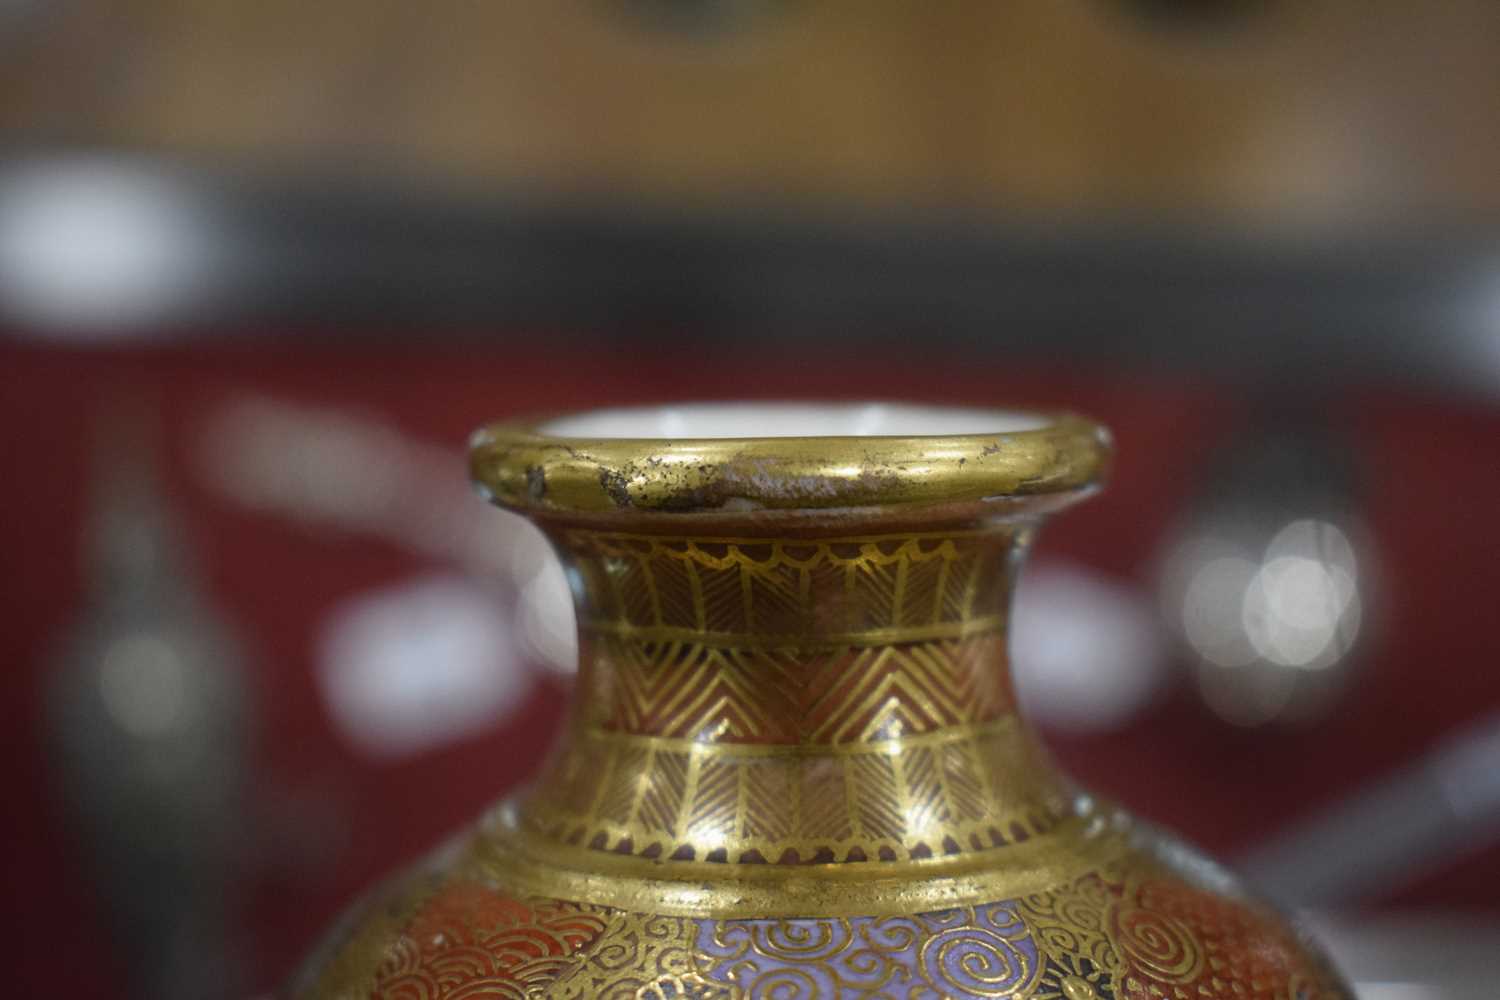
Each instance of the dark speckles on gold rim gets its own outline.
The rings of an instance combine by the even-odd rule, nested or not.
[[[1077,415],[1039,413],[1031,426],[988,434],[881,436],[598,438],[557,436],[544,432],[545,422],[499,423],[478,431],[471,441],[471,473],[478,489],[497,505],[526,511],[582,514],[618,512],[721,515],[755,511],[815,512],[937,504],[984,504],[1074,493],[1098,483],[1107,468],[1111,444],[1103,428]],[[995,411],[997,427],[1014,426],[1015,414]]]

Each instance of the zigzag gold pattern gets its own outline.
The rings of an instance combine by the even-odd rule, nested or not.
[[[867,741],[991,721],[1013,710],[1004,646],[1004,596],[1009,585],[1005,556],[1014,542],[1010,531],[840,539],[818,541],[685,539],[576,530],[565,533],[563,545],[583,589],[580,632],[584,638],[584,711],[590,724],[604,729],[693,740],[795,744]]]
[[[1031,744],[1015,723],[1004,634],[1012,567],[1025,529],[990,525],[944,532],[817,539],[700,538],[559,527],[554,535],[578,585],[582,658],[579,705],[569,739],[520,806],[520,827],[564,844],[656,859],[786,864],[901,861],[990,850],[1046,833],[1063,813],[1062,795],[1048,768],[1032,766]]]
[[[564,741],[529,794],[501,804],[426,873],[342,934],[306,979],[310,996],[329,998],[722,1000],[1349,1000],[1322,960],[1272,917],[1236,896],[1209,865],[1087,796],[1074,795],[1014,715],[1003,639],[1009,590],[1031,519],[1046,507],[1023,496],[1083,485],[1100,470],[1105,444],[1095,429],[1074,422],[1064,437],[1036,432],[975,438],[687,442],[573,442],[497,432],[477,449],[479,476],[504,502],[531,509],[566,558],[578,597],[582,659],[576,709]],[[915,525],[925,532],[826,538],[841,525]],[[879,510],[835,510],[850,497],[873,499]],[[739,515],[725,503],[749,497],[759,507]]]
[[[1025,496],[1082,486],[1101,468],[1106,441],[1074,420],[1065,436],[1036,432],[974,438],[675,442],[575,441],[496,431],[477,447],[477,475],[502,502],[531,509],[567,562],[579,605],[580,686],[567,735],[529,793],[499,805],[421,877],[336,940],[306,996],[638,1000],[943,1000],[1350,1000],[1318,955],[1271,916],[1239,897],[1208,863],[1067,785],[1014,714],[1005,660],[1005,605],[1029,523],[1047,507]],[[828,538],[842,525],[889,533]],[[837,510],[855,497],[878,510]],[[737,514],[727,504],[749,498],[757,508]]]
[[[1005,529],[810,540],[735,538],[682,538],[576,529],[563,532],[559,547],[581,578],[587,601],[580,620],[584,633],[616,632],[665,639],[686,634],[697,640],[726,643],[735,641],[803,646],[884,643],[920,632],[924,637],[957,636],[972,630],[975,622],[998,628],[1008,587],[1007,575],[997,572],[1015,543],[1015,532]]]
[[[1001,672],[1005,656],[1003,634],[991,631],[967,637],[871,646],[844,646],[811,650],[795,647],[726,647],[686,641],[640,641],[612,635],[595,638],[588,646],[596,667],[590,672],[594,696],[588,704],[600,729],[701,741],[834,744],[880,740],[993,720],[1013,711],[1013,698]]]
[[[834,757],[795,748],[629,736],[596,730],[578,733],[544,773],[522,811],[520,822],[528,830],[565,843],[661,859],[789,863],[910,860],[998,848],[1044,834],[1067,812],[1062,790],[1046,769],[1037,765],[1030,741],[1013,716],[985,726],[843,746]]]

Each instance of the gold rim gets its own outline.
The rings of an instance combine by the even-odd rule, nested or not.
[[[497,505],[525,511],[569,513],[655,512],[676,514],[766,511],[819,511],[1011,500],[1077,492],[1100,482],[1109,461],[1110,441],[1103,427],[1071,413],[1035,414],[1045,422],[1034,429],[975,435],[734,438],[599,438],[554,436],[540,432],[544,420],[495,424],[477,432],[470,443],[471,475],[480,492]],[[998,426],[1015,414],[996,411]]]

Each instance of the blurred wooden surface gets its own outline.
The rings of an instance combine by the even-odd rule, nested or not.
[[[1039,214],[1181,215],[1275,222],[1465,219],[1500,211],[1500,4],[1485,0],[1417,4],[1392,0],[1241,0],[1241,15],[1190,25],[1140,15],[1139,7],[1193,6],[1120,0],[767,0],[765,14],[720,32],[673,30],[636,15],[646,0],[436,0],[422,4],[367,0],[232,2],[228,0],[36,0],[0,19],[0,133],[11,147],[66,144],[205,155],[259,168],[418,175],[451,184],[715,201],[726,199],[956,207]]]

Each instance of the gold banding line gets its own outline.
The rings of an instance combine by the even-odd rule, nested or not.
[[[658,736],[597,727],[583,728],[579,735],[588,740],[650,749],[665,753],[704,754],[719,757],[839,757],[872,754],[894,755],[902,751],[978,742],[990,737],[1015,734],[1022,724],[1016,715],[1010,714],[989,723],[921,732],[890,739],[862,741],[853,740],[836,743],[768,744],[734,741],[706,741]]]
[[[884,627],[858,631],[799,635],[783,634],[709,632],[688,627],[642,626],[616,620],[594,619],[579,622],[579,629],[583,634],[616,637],[642,643],[661,643],[680,642],[720,648],[782,648],[790,650],[819,649],[846,646],[875,646],[950,639],[960,639],[1003,630],[1006,623],[1005,615],[992,614],[956,621],[914,626]]]
[[[720,918],[881,916],[925,912],[1042,892],[1067,883],[1125,854],[1129,839],[1115,824],[1084,816],[1070,816],[1050,835],[1005,849],[1002,861],[992,854],[901,861],[800,866],[722,864],[713,862],[667,862],[559,845],[517,827],[514,816],[503,807],[486,818],[472,846],[474,860],[485,875],[521,893],[665,915]]]

